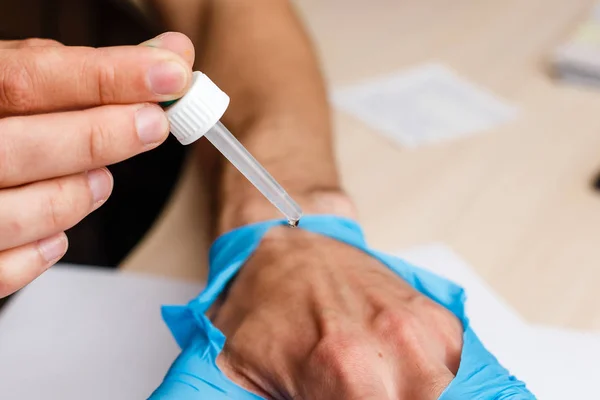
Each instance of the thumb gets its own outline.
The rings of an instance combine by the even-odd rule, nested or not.
[[[184,59],[192,69],[195,59],[195,51],[193,43],[186,35],[175,32],[167,32],[140,44],[143,46],[153,47],[171,51],[171,52],[175,53]]]

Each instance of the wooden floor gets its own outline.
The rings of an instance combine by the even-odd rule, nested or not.
[[[551,53],[590,12],[594,0],[298,0],[297,4],[317,43],[328,79],[333,87],[433,61],[446,64],[466,78],[489,89],[519,107],[520,115],[514,122],[491,132],[454,142],[412,150],[398,148],[348,115],[336,113],[339,158],[346,186],[356,200],[370,243],[389,252],[428,242],[445,242],[470,263],[489,283],[530,321],[600,330],[600,200],[600,193],[591,190],[591,180],[600,170],[600,92],[561,85],[551,78],[548,60]],[[191,163],[167,212],[147,238],[124,264],[126,268],[200,280],[204,275],[205,239],[202,232],[201,185]]]

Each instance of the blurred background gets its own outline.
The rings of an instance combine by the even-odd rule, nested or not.
[[[529,321],[583,329],[600,329],[600,293],[596,288],[600,278],[600,194],[593,186],[600,169],[600,92],[594,84],[595,60],[600,60],[600,36],[596,23],[596,2],[592,0],[544,0],[482,1],[302,0],[294,2],[314,39],[331,92],[339,159],[345,184],[358,205],[361,219],[371,244],[389,252],[431,242],[445,243],[466,260],[488,284]],[[203,256],[194,244],[200,239],[194,228],[193,206],[187,199],[196,190],[194,172],[188,169],[161,222],[124,263],[126,268],[162,273],[163,263],[182,265]],[[188,272],[171,270],[167,273],[189,278]],[[461,116],[453,119],[448,110]]]
[[[331,92],[340,163],[346,187],[358,204],[362,222],[372,243],[383,250],[394,251],[425,243],[440,242],[450,246],[473,266],[478,273],[529,320],[579,328],[600,328],[600,294],[595,288],[600,279],[600,193],[593,188],[600,172],[600,94],[595,81],[600,75],[600,24],[595,0],[483,0],[406,0],[298,0],[294,2],[317,47]],[[171,139],[160,150],[140,157],[152,159],[163,186],[135,184],[116,186],[113,200],[92,216],[105,231],[128,231],[118,246],[106,246],[98,240],[95,248],[85,248],[82,255],[69,253],[66,261],[81,261],[88,254],[103,255],[106,265],[122,264],[129,268],[161,272],[163,263],[186,264],[203,255],[194,243],[205,238],[195,230],[193,221],[203,218],[188,199],[197,195],[193,168],[185,168],[184,149]],[[102,46],[139,43],[161,31],[160,21],[142,0],[25,0],[0,2],[0,35],[4,38],[50,37],[70,45]],[[103,210],[118,207],[119,220],[103,218]],[[94,231],[74,228],[72,238],[94,236]]]
[[[597,332],[600,328],[600,141],[600,6],[593,0],[298,0],[293,1],[314,40],[330,90],[339,160],[346,188],[355,200],[369,241],[376,248],[395,253],[434,242],[450,248],[499,296],[527,322]],[[119,264],[124,270],[201,282],[206,272],[195,267],[207,255],[200,244],[208,239],[199,227],[206,218],[197,205],[202,196],[194,161],[171,139],[162,149],[142,157],[153,157],[165,184],[159,193],[145,193],[135,186],[116,188],[114,196],[123,200],[109,202],[106,207],[121,205],[119,221],[104,221],[102,211],[92,214],[107,231],[128,229],[127,238],[114,254],[106,254],[102,243],[85,251],[105,254],[106,265]],[[160,23],[142,1],[76,0],[0,0],[0,34],[2,38],[51,37],[67,44],[99,46],[139,43],[161,31]],[[136,209],[140,195],[154,200],[141,209]],[[71,254],[73,261],[86,256]],[[76,235],[94,235],[89,230]]]

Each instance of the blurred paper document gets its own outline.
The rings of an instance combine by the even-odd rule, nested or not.
[[[432,64],[369,81],[334,91],[333,102],[336,107],[356,117],[374,129],[379,131],[405,147],[413,147],[462,137],[474,133],[487,131],[516,117],[516,109],[492,94],[459,77],[449,69],[441,65]]]
[[[593,86],[600,86],[600,3],[593,10],[586,20],[579,25],[565,43],[558,47],[553,56],[553,60],[554,68],[560,78],[568,82]]]

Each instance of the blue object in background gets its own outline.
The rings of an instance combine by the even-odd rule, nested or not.
[[[287,225],[287,221],[269,221],[243,227],[223,235],[214,243],[210,253],[210,269],[207,286],[200,295],[185,306],[164,306],[163,317],[183,351],[171,367],[163,382],[149,399],[153,400],[259,400],[263,398],[241,388],[222,373],[216,365],[216,360],[225,343],[225,336],[211,324],[205,313],[230,281],[258,247],[263,236],[274,226]],[[352,220],[333,216],[307,216],[302,219],[300,228],[335,239],[355,247],[377,259],[405,280],[417,290],[448,309],[462,321],[464,329],[461,363],[457,375],[441,396],[439,400],[526,400],[535,399],[522,382],[511,376],[483,346],[471,328],[464,309],[465,297],[463,289],[451,282],[407,263],[402,260],[371,249],[367,246],[360,226]]]

